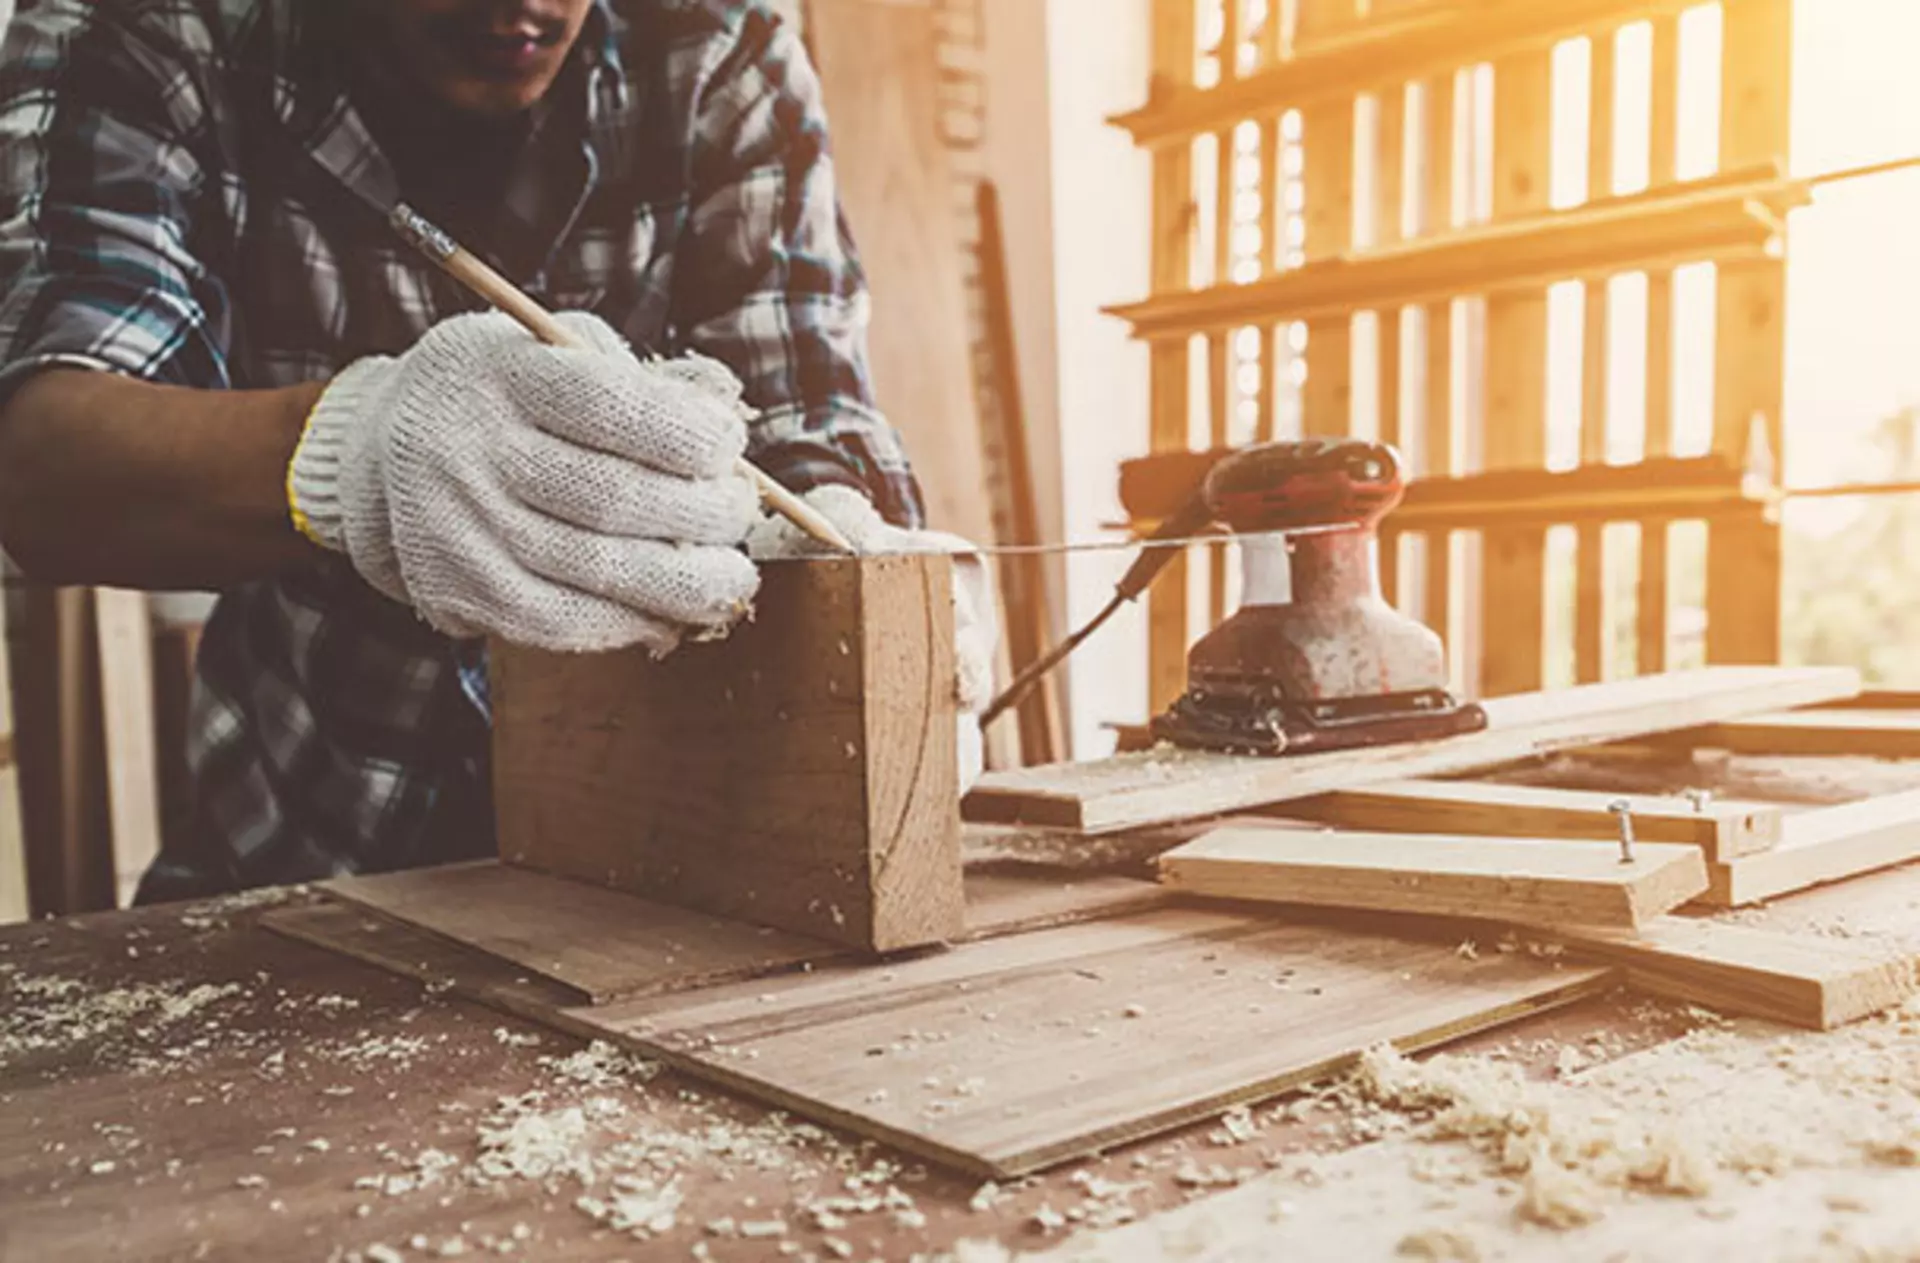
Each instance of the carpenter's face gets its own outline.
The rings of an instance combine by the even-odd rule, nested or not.
[[[378,0],[362,9],[387,27],[384,43],[399,70],[454,108],[479,115],[506,116],[524,110],[540,99],[556,79],[591,9],[594,0]]]

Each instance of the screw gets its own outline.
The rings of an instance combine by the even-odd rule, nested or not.
[[[1707,789],[1689,788],[1682,791],[1682,795],[1687,799],[1696,815],[1704,814],[1707,807],[1714,801],[1714,792]]]
[[[1635,840],[1631,804],[1628,799],[1622,798],[1614,800],[1608,804],[1607,810],[1616,816],[1619,827],[1621,853],[1619,863],[1624,864],[1631,864],[1635,861],[1633,852]]]

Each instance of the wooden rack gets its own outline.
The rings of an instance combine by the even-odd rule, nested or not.
[[[1778,660],[1781,572],[1776,488],[1753,489],[1725,470],[1761,470],[1770,484],[1781,435],[1785,222],[1809,191],[1786,172],[1790,75],[1790,0],[1730,0],[1708,5],[1619,0],[1290,0],[1156,0],[1154,67],[1147,105],[1117,119],[1153,157],[1153,292],[1116,310],[1151,347],[1151,453],[1163,460],[1273,437],[1363,435],[1399,445],[1415,476],[1448,490],[1413,492],[1382,553],[1388,597],[1448,636],[1459,688],[1489,696],[1679,666],[1673,609],[1674,550],[1705,536],[1705,660],[1748,664]],[[1225,550],[1214,548],[1200,577],[1178,560],[1149,599],[1150,703],[1158,710],[1183,688],[1185,648],[1231,605]],[[1571,283],[1582,290],[1577,442],[1549,421],[1549,288]],[[1675,338],[1675,269],[1712,270],[1712,364],[1680,361],[1700,340]],[[1718,32],[1720,79],[1714,119],[1681,118],[1682,43]],[[1555,114],[1574,96],[1584,48],[1585,185],[1555,167]],[[1634,341],[1644,362],[1644,400],[1608,400],[1615,349]],[[1627,119],[1647,126],[1645,180],[1618,178],[1614,153]],[[1679,373],[1712,377],[1711,418],[1675,418],[1674,383]],[[1718,133],[1717,167],[1681,175],[1682,123]],[[1612,310],[1615,278],[1644,277],[1645,302]],[[1517,513],[1511,491],[1477,479],[1530,476],[1537,494]],[[1596,480],[1577,501],[1558,501],[1571,467]],[[1615,101],[1617,83],[1646,89],[1646,101]],[[1718,462],[1670,474],[1676,458]],[[1630,54],[1645,74],[1618,73]],[[1136,528],[1152,520],[1129,501]]]

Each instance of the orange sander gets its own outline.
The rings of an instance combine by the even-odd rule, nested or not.
[[[1175,554],[1175,544],[1217,524],[1243,537],[1243,606],[1188,652],[1188,691],[1150,725],[1153,736],[1183,746],[1261,755],[1342,749],[1440,737],[1484,728],[1487,719],[1479,705],[1459,702],[1447,691],[1445,654],[1439,636],[1383,601],[1378,579],[1378,524],[1403,496],[1404,481],[1399,457],[1391,446],[1354,439],[1271,442],[1239,450],[1215,464],[1189,502],[1154,533],[1105,608],[1074,635],[1026,669],[983,715],[983,724],[1019,700],[1026,690],[1124,605],[1142,594]]]

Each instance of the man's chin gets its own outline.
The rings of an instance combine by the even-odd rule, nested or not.
[[[436,80],[432,85],[435,95],[448,106],[462,113],[480,117],[506,119],[522,113],[538,102],[551,86],[555,75],[547,74],[521,78],[487,78],[471,76],[450,76]]]

